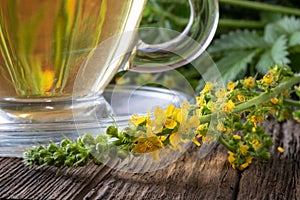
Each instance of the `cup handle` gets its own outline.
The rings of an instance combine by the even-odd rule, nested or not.
[[[208,46],[212,39],[217,28],[219,16],[218,5],[218,0],[189,0],[190,8],[190,18],[188,24],[183,32],[170,41],[164,43],[151,45],[139,40],[130,62],[126,65],[126,70],[141,72],[159,72],[180,67],[189,63],[201,55]]]

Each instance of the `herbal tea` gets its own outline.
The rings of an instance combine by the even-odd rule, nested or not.
[[[83,66],[93,54],[95,49],[99,44],[115,34],[122,33],[126,30],[133,29],[137,26],[146,0],[33,0],[0,0],[0,48],[1,52],[0,57],[0,99],[4,98],[47,97],[70,96],[73,90],[73,87],[79,68]],[[105,73],[106,70],[100,68],[97,73]],[[111,46],[118,47],[117,41]],[[107,49],[107,52],[113,52],[112,49]]]

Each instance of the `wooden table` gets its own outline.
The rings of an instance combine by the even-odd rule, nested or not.
[[[226,159],[226,150],[221,146],[216,146],[210,154],[203,159],[199,159],[196,151],[192,148],[187,151],[181,158],[166,168],[153,172],[137,174],[120,172],[104,166],[98,166],[91,163],[86,167],[73,169],[69,170],[65,169],[58,171],[54,168],[50,167],[45,167],[41,169],[30,169],[22,163],[22,159],[18,158],[0,158],[0,198],[25,199],[139,199],[215,199],[239,199],[243,200],[250,199],[300,199],[300,125],[290,121],[282,124],[274,123],[268,123],[268,130],[273,133],[275,144],[274,150],[279,146],[285,147],[285,153],[281,154],[275,150],[270,161],[264,163],[254,162],[247,170],[242,173],[232,170]]]

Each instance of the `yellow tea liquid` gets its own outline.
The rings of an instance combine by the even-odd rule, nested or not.
[[[74,82],[79,69],[94,52],[93,50],[102,42],[114,35],[138,26],[142,11],[146,0],[0,0],[0,99],[7,98],[23,98],[52,97],[67,96],[72,94]],[[112,51],[110,48],[106,51]]]

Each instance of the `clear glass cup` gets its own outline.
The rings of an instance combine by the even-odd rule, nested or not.
[[[44,143],[48,141],[59,141],[62,137],[62,133],[68,137],[73,137],[77,129],[90,127],[90,120],[96,117],[100,119],[112,116],[112,110],[102,94],[105,89],[117,71],[121,69],[135,71],[158,72],[183,66],[199,56],[207,47],[212,39],[217,26],[218,16],[218,7],[217,0],[189,0],[191,11],[190,20],[185,30],[177,37],[168,42],[153,45],[145,43],[138,39],[138,28],[146,0],[50,0],[0,0],[0,134],[0,155],[15,155],[33,145]]]

